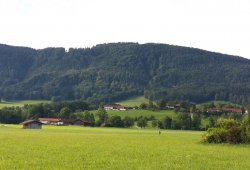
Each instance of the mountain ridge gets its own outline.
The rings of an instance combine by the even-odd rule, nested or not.
[[[250,92],[250,60],[245,58],[193,48],[165,44],[149,43],[145,44],[131,43],[108,43],[106,44],[99,44],[90,48],[70,48],[67,52],[65,48],[51,47],[37,50],[29,47],[19,47],[0,44],[0,97],[7,99],[49,99],[54,98],[64,100],[80,99],[95,102],[104,102],[115,101],[138,95],[143,95],[152,100],[187,100],[195,102],[201,102],[215,99],[226,100],[247,105],[250,101],[248,96]]]

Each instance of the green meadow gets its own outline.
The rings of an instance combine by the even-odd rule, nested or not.
[[[147,117],[154,116],[156,118],[160,119],[166,116],[173,117],[177,116],[175,115],[177,114],[173,111],[175,110],[162,110],[158,111],[142,110],[135,110],[131,109],[133,110],[122,111],[114,110],[110,110],[106,112],[111,116],[117,115],[122,117],[122,118],[126,116],[133,117],[133,118],[143,116],[143,117]],[[97,109],[96,111],[91,111],[89,112],[97,113]]]
[[[50,103],[50,101],[46,100],[29,100],[13,101],[6,101],[2,100],[0,103],[0,109],[4,107],[22,107],[26,104],[33,104],[46,103]]]
[[[147,99],[143,96],[138,96],[140,97],[135,97],[125,100],[118,102],[117,103],[124,106],[128,106],[132,107],[136,106],[140,106],[141,103],[149,103],[149,100]]]
[[[224,170],[233,169],[237,170],[242,169],[250,169],[249,157],[250,153],[250,145],[211,144],[205,144],[201,142],[201,136],[204,132],[188,131],[183,131],[163,130],[160,136],[157,129],[129,129],[107,128],[96,128],[65,126],[43,126],[43,130],[24,130],[18,125],[0,125],[0,170],[19,169],[44,169],[48,170],[53,169],[129,169],[139,169],[143,170],[148,169],[164,170],[169,169],[226,169]]]

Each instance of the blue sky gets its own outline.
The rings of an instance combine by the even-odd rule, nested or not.
[[[4,0],[0,0],[0,43],[21,46],[27,46],[35,48],[56,47],[90,47],[97,44],[112,42],[131,42],[148,43],[148,42],[172,44],[192,47],[250,58],[250,0],[104,0]]]

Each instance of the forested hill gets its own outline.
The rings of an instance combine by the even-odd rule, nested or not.
[[[250,60],[239,57],[210,52],[198,49],[161,44],[114,43],[97,45],[91,48],[77,49],[70,49],[66,52],[64,48],[49,48],[38,50],[29,48],[0,45],[0,98],[9,99],[51,99],[51,98],[64,100],[81,99],[91,101],[99,101],[110,102],[138,95],[143,95],[152,100],[187,100],[195,102],[201,102],[215,99],[218,100],[228,100],[233,102],[246,104],[250,103]]]

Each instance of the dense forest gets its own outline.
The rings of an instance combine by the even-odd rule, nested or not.
[[[205,51],[198,49],[162,44],[113,43],[97,45],[91,48],[81,48],[75,49],[71,48],[67,51],[63,48],[49,48],[37,50],[31,48],[11,46],[0,44],[0,98],[8,100],[31,99],[72,100],[78,99],[93,103],[104,102],[113,102],[135,96],[142,95],[151,100],[156,101],[165,100],[169,101],[178,100],[184,100],[194,102],[202,102],[212,100],[227,100],[236,103],[247,105],[250,101],[250,60],[240,57]]]

